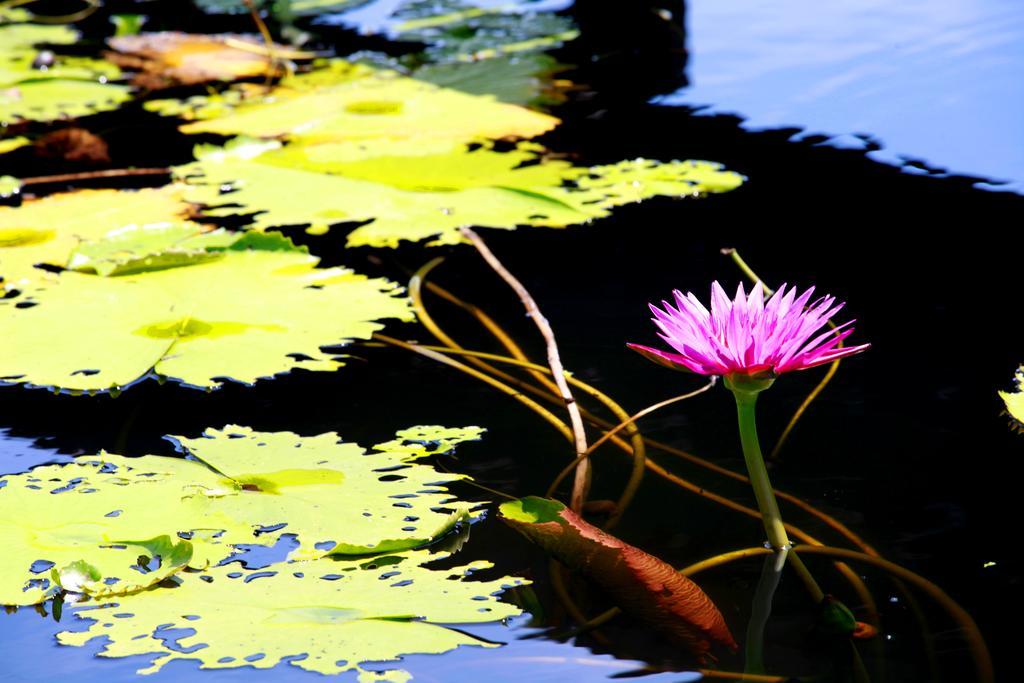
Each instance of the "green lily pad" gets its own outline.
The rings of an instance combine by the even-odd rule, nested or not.
[[[1016,429],[1024,431],[1024,365],[1016,371],[1014,381],[1016,390],[1008,392],[1000,391],[999,394],[1004,402],[1007,412],[1014,421]]]
[[[256,572],[243,572],[229,566],[212,568],[201,574],[180,574],[175,588],[149,591],[121,600],[99,599],[93,608],[75,610],[75,616],[92,622],[87,631],[59,633],[59,643],[80,646],[99,636],[108,640],[99,653],[101,657],[157,656],[140,674],[155,673],[173,660],[195,660],[204,670],[250,666],[263,669],[274,667],[287,659],[292,666],[327,675],[357,671],[361,683],[410,680],[408,673],[398,670],[373,671],[363,668],[367,663],[391,662],[411,653],[439,654],[463,646],[497,647],[444,625],[495,622],[521,613],[519,609],[498,599],[495,594],[508,587],[525,583],[521,579],[468,580],[469,573],[491,566],[483,561],[444,570],[430,570],[422,564],[445,556],[420,550],[369,560],[324,559],[278,565]],[[167,629],[187,629],[189,634],[168,644]]]
[[[558,119],[514,105],[498,102],[492,97],[469,94],[339,60],[332,60],[315,71],[286,78],[268,94],[215,98],[216,106],[208,107],[206,98],[193,98],[195,122],[184,125],[181,130],[186,133],[210,133],[259,137],[284,137],[320,142],[354,141],[385,138],[434,138],[469,141],[479,138],[534,137],[555,128]],[[188,108],[158,103],[150,105],[153,110],[189,115]],[[235,92],[252,92],[252,88],[240,87]]]
[[[66,57],[38,47],[44,45],[56,46],[73,44],[79,39],[77,32],[65,26],[14,23],[0,26],[0,123],[5,124],[24,119],[46,121],[64,117],[75,117],[115,108],[130,97],[129,88],[107,82],[119,76],[118,68],[106,61],[77,57]]]
[[[469,505],[456,501],[444,486],[463,477],[440,472],[416,460],[449,450],[459,443],[480,437],[480,428],[416,427],[398,432],[397,438],[366,451],[357,444],[341,442],[335,433],[303,438],[288,432],[265,433],[230,425],[222,430],[208,430],[202,439],[174,439],[193,459],[156,456],[128,457],[109,454],[79,458],[69,464],[38,467],[27,473],[0,477],[0,539],[6,552],[0,557],[0,604],[35,604],[47,598],[56,586],[97,596],[133,592],[160,582],[188,564],[199,569],[229,557],[239,545],[273,545],[284,534],[293,534],[296,544],[292,559],[371,554],[421,547],[441,536],[468,513]],[[138,563],[140,555],[155,559],[152,563]]]
[[[28,288],[18,298],[0,300],[0,327],[4,328],[5,350],[0,356],[0,380],[73,391],[100,391],[120,388],[153,374],[191,386],[212,389],[227,380],[250,384],[294,369],[333,370],[344,364],[337,354],[323,351],[321,346],[338,346],[369,337],[388,318],[413,319],[409,303],[397,286],[383,279],[371,279],[344,268],[317,269],[318,260],[280,236],[245,235],[213,259],[178,267],[113,277],[67,272]]]
[[[259,155],[203,154],[198,162],[178,168],[177,174],[188,181],[187,200],[209,206],[204,212],[212,217],[257,212],[252,224],[258,230],[284,225],[310,225],[315,232],[342,221],[372,221],[349,234],[348,246],[397,246],[400,241],[432,240],[431,244],[453,244],[463,241],[459,229],[465,225],[513,230],[516,226],[566,227],[609,215],[611,208],[657,196],[689,197],[730,190],[742,183],[742,177],[712,162],[688,161],[659,162],[641,159],[594,167],[578,167],[561,160],[547,159],[539,146],[527,143],[509,152],[498,152],[486,145],[462,145],[440,140],[409,139],[285,146]],[[226,185],[234,190],[222,199],[220,192]]]
[[[81,249],[87,244],[126,229],[148,229],[159,230],[171,225],[190,232],[199,232],[203,227],[185,220],[192,208],[182,200],[182,188],[170,186],[164,188],[133,191],[121,190],[83,190],[52,195],[39,199],[25,201],[20,207],[0,207],[0,274],[6,287],[22,287],[41,280],[52,279],[52,275],[33,266],[39,264],[64,267],[76,249]]]
[[[0,122],[5,124],[24,119],[39,121],[79,117],[105,110],[115,109],[132,96],[126,86],[107,83],[58,79],[45,80],[22,82],[0,91]]]

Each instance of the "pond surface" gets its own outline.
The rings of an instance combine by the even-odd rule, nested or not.
[[[748,130],[797,127],[805,130],[795,136],[827,135],[822,144],[868,150],[868,158],[899,165],[907,172],[979,176],[982,186],[1017,192],[1024,190],[1024,90],[1019,74],[1024,70],[1024,23],[1019,4],[1010,0],[983,0],[975,2],[875,1],[834,2],[741,0],[720,3],[693,2],[687,14],[690,43],[689,85],[654,100],[661,104],[694,107],[706,114],[729,113],[740,116]]]
[[[1024,564],[1012,546],[1024,440],[1011,431],[999,397],[1024,354],[1013,320],[1020,310],[1021,195],[1024,167],[1019,70],[1024,7],[997,0],[975,3],[947,0],[931,3],[764,3],[745,1],[631,6],[614,15],[606,6],[569,7],[582,36],[553,52],[580,88],[550,110],[566,122],[542,141],[594,164],[629,157],[714,159],[747,176],[750,182],[733,192],[699,201],[651,200],[588,226],[559,230],[487,231],[487,243],[533,292],[559,337],[565,366],[633,410],[699,385],[695,379],[656,368],[625,349],[624,342],[654,343],[645,304],[680,288],[702,293],[713,278],[735,287],[742,276],[719,249],[735,246],[768,283],[813,284],[844,299],[871,351],[847,362],[795,430],[772,473],[774,485],[830,512],[888,557],[937,582],[974,617],[991,648],[999,681],[1015,667],[1019,608],[1024,606]],[[163,434],[198,435],[205,427],[233,423],[310,435],[336,430],[349,440],[372,444],[411,424],[479,424],[489,433],[439,463],[509,495],[540,494],[571,455],[557,434],[516,403],[444,367],[400,351],[366,347],[352,351],[360,359],[336,373],[297,372],[250,388],[229,385],[211,394],[145,381],[116,398],[60,396],[14,387],[0,389],[0,467],[4,473],[103,449],[126,454],[175,453]],[[472,528],[458,560],[493,560],[494,572],[533,577],[539,602],[534,615],[469,631],[506,647],[406,658],[402,665],[419,681],[597,681],[633,674],[648,682],[695,680],[690,660],[637,623],[620,618],[601,633],[565,642],[543,637],[542,627],[565,624],[547,582],[547,558],[489,514]],[[921,597],[922,621],[899,589],[875,570],[858,568],[881,605],[883,632],[858,646],[873,681],[975,681],[963,635],[945,614]],[[618,534],[677,566],[762,541],[760,525],[649,476]],[[316,239],[293,232],[326,260],[399,280],[438,254],[448,258],[431,279],[487,309],[539,359],[544,351],[517,300],[468,249],[341,250],[342,234]],[[135,681],[140,659],[96,660],[98,646],[58,648],[52,634],[69,626],[24,608],[0,618],[0,680]],[[644,433],[737,470],[742,467],[730,397],[721,388],[645,419]],[[811,638],[806,597],[792,576],[785,576],[768,631],[768,671],[851,681],[846,661]],[[103,114],[125,159],[139,166],[188,159],[191,141],[138,110],[138,122]],[[744,631],[761,563],[752,560],[701,577],[738,639]],[[762,439],[771,444],[821,372],[785,376],[761,402]],[[175,662],[155,677],[159,681],[313,681],[315,676],[284,665],[271,670],[200,671],[188,662]],[[439,322],[469,348],[489,348],[487,336],[438,299],[427,299]],[[607,452],[596,460],[596,498],[615,498],[629,468],[625,459]],[[666,468],[736,500],[748,500],[750,491],[657,453]],[[321,25],[340,53],[381,45],[330,18]],[[825,585],[860,614],[863,607],[823,560],[808,560]],[[186,28],[197,16],[155,9],[150,28]],[[949,169],[948,177],[908,173],[905,157],[926,160],[920,167]],[[244,17],[211,19],[211,30],[249,30]],[[829,530],[787,509],[788,519],[825,538]],[[394,325],[393,335],[429,341],[425,330]],[[742,655],[722,654],[722,668],[742,671]],[[380,2],[367,4],[361,23],[379,21]],[[458,492],[472,501],[489,495],[468,485]],[[868,143],[845,144],[858,132]]]

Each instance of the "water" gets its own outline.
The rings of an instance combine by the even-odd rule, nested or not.
[[[690,43],[689,85],[655,99],[662,105],[681,105],[698,109],[704,114],[731,113],[740,116],[750,131],[799,126],[802,135],[821,134],[830,138],[823,144],[867,150],[870,158],[899,165],[907,172],[976,175],[985,188],[1024,192],[1024,59],[1024,17],[1016,0],[987,0],[932,2],[925,0],[845,0],[821,3],[810,0],[734,0],[730,2],[693,2],[687,14]]]
[[[992,649],[998,674],[1014,667],[1017,608],[1024,604],[1024,565],[1012,547],[1023,437],[1010,431],[995,390],[1006,387],[1024,352],[1014,335],[1020,303],[1015,277],[1024,240],[1008,219],[1024,210],[1024,197],[978,190],[971,179],[914,175],[875,160],[877,153],[792,139],[796,127],[833,133],[862,132],[884,143],[883,154],[911,153],[966,173],[1009,178],[1003,171],[956,166],[944,149],[980,133],[969,126],[951,126],[906,148],[882,127],[864,129],[852,119],[820,123],[786,94],[814,90],[792,69],[772,68],[776,100],[791,112],[762,129],[733,116],[650,103],[653,98],[691,86],[697,93],[714,54],[702,45],[766,50],[776,39],[748,42],[741,31],[770,28],[765,22],[705,23],[702,7],[693,6],[683,34],[643,7],[623,16],[584,7],[573,9],[584,35],[557,53],[577,81],[591,85],[556,110],[567,122],[546,141],[592,162],[635,156],[718,159],[751,178],[735,193],[693,202],[653,201],[580,229],[485,233],[490,246],[531,289],[560,337],[565,365],[633,410],[697,385],[694,380],[653,367],[624,349],[624,341],[654,342],[644,305],[677,287],[702,292],[713,278],[735,285],[740,275],[718,249],[736,246],[768,282],[814,283],[848,301],[861,338],[874,343],[871,352],[850,360],[797,428],[772,474],[775,484],[835,514],[888,557],[938,582],[976,618]],[[164,434],[192,435],[227,422],[312,435],[336,429],[348,439],[372,444],[411,424],[482,424],[490,429],[483,442],[466,445],[440,463],[516,496],[540,493],[569,457],[564,441],[514,402],[427,360],[386,349],[359,349],[361,359],[337,373],[300,372],[250,388],[230,386],[211,394],[145,381],[118,397],[79,398],[11,388],[0,391],[0,463],[4,472],[103,448],[122,453],[174,453]],[[639,624],[622,619],[607,630],[611,645],[584,636],[573,644],[530,638],[537,626],[520,619],[472,631],[507,647],[408,658],[402,664],[422,681],[602,680],[643,666],[683,669],[689,662]],[[677,565],[761,541],[758,525],[648,477],[620,535]],[[880,573],[862,570],[882,607],[885,631],[862,649],[870,671],[884,663],[887,681],[974,680],[965,646],[951,621],[922,598],[929,628],[922,630],[903,597]],[[341,234],[313,240],[296,231],[332,264],[397,278],[439,253],[449,258],[431,277],[504,320],[536,358],[543,352],[515,297],[467,249],[340,250]],[[1,681],[40,681],[71,675],[85,681],[128,681],[143,660],[95,660],[96,647],[57,648],[54,621],[24,609],[0,619]],[[734,468],[742,468],[729,397],[720,389],[645,420],[645,433]],[[770,670],[844,680],[829,670],[830,658],[807,637],[809,605],[797,581],[784,578],[768,634]],[[556,615],[542,554],[490,517],[474,527],[457,560],[491,559],[499,572],[533,577],[545,614]],[[134,112],[139,129],[112,115],[103,117],[127,157],[140,166],[187,158],[188,144],[157,119]],[[737,637],[742,636],[760,566],[755,561],[705,575],[700,583],[718,603]],[[779,381],[761,403],[762,438],[770,444],[819,375],[804,372]],[[157,681],[315,680],[294,668],[200,672],[190,663],[174,662]],[[902,26],[903,3],[833,27],[870,45]],[[489,347],[488,340],[459,314],[428,298],[438,320],[469,347]],[[617,495],[627,464],[609,452],[597,459],[597,498]],[[745,501],[749,492],[658,454],[658,461],[700,484]],[[978,157],[1013,154],[1018,127],[991,125]],[[975,88],[999,88],[1000,79],[941,49],[929,54],[934,64],[972,70]],[[695,97],[755,121],[773,91],[766,86],[745,108],[717,97]],[[811,561],[825,588],[860,608],[825,562]],[[800,6],[786,4],[770,25],[800,26],[809,18]],[[908,74],[901,69],[882,81],[851,70],[853,81],[900,94],[891,84]],[[806,30],[824,46],[814,54],[839,54],[839,36]],[[828,530],[785,508],[790,520],[828,539]],[[1011,116],[1014,99],[983,106],[992,117]],[[893,104],[889,112],[935,113],[936,107]],[[936,18],[964,8],[951,0],[932,5]],[[393,327],[394,334],[428,340],[421,329]],[[654,674],[640,680],[686,681],[687,674]],[[943,85],[933,81],[915,90],[939,98]],[[724,655],[723,668],[742,669],[742,657]],[[151,26],[178,25],[176,16],[157,17]],[[836,57],[829,67],[843,73],[850,63]],[[129,145],[142,131],[155,145]],[[1009,29],[1024,13],[1016,10],[1001,24]],[[487,495],[467,487],[467,499]]]

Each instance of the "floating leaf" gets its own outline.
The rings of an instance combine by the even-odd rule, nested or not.
[[[410,676],[401,670],[369,671],[362,667],[368,663],[397,661],[404,655],[419,653],[439,654],[466,645],[492,647],[496,645],[443,625],[493,622],[519,614],[520,610],[494,597],[500,590],[526,582],[509,578],[486,581],[466,580],[469,573],[492,566],[484,561],[445,570],[431,570],[421,565],[445,555],[417,551],[367,560],[324,559],[273,566],[260,572],[244,572],[227,566],[213,568],[202,574],[179,574],[177,588],[148,591],[123,600],[98,600],[95,608],[75,610],[76,617],[93,622],[87,631],[59,633],[58,640],[65,645],[83,645],[97,637],[108,639],[99,656],[159,655],[141,674],[154,673],[173,660],[194,660],[204,669],[251,667],[267,669],[286,661],[302,669],[323,674],[358,671],[360,682],[409,680]],[[187,634],[169,643],[168,630],[185,628]]]
[[[356,444],[342,443],[335,433],[303,438],[291,433],[263,433],[232,425],[222,430],[208,430],[204,438],[175,440],[196,459],[145,456],[132,458],[108,454],[77,458],[72,464],[40,466],[27,473],[0,477],[0,604],[34,604],[47,598],[56,582],[68,590],[99,595],[131,592],[157,583],[189,563],[198,568],[231,556],[238,545],[272,545],[286,532],[296,539],[295,557],[375,553],[419,547],[447,532],[468,507],[453,500],[443,485],[463,477],[440,472],[416,461],[480,436],[481,428],[416,427],[399,432],[396,439],[374,447],[369,453]],[[140,565],[139,556],[151,558]]]
[[[376,446],[368,456],[359,445],[341,443],[336,433],[302,438],[289,432],[263,433],[231,425],[221,430],[207,430],[204,439],[174,438],[186,452],[234,483],[229,494],[211,490],[211,510],[230,519],[247,520],[249,535],[254,525],[267,528],[287,523],[286,532],[296,534],[298,545],[293,557],[309,557],[327,554],[364,555],[418,547],[445,533],[467,513],[467,505],[455,502],[442,485],[463,478],[414,463],[417,459],[451,450],[458,443],[479,438],[481,428],[419,427],[400,431],[395,440]]]
[[[0,26],[0,125],[23,119],[46,121],[63,117],[76,117],[102,110],[115,108],[130,97],[127,87],[105,82],[119,74],[116,66],[100,60],[59,56],[48,50],[37,50],[35,46],[40,44],[55,45],[72,44],[78,40],[78,33],[64,26],[48,26],[21,23]]]
[[[201,227],[193,223],[171,223],[141,226],[132,225],[110,233],[99,241],[82,244],[68,258],[67,268],[81,272],[91,272],[103,276],[121,275],[153,271],[211,261],[221,258],[221,251],[237,241],[238,236],[222,229],[207,233],[201,231]]]
[[[131,97],[127,87],[107,83],[53,79],[22,82],[0,91],[0,125],[23,119],[39,121],[47,121],[66,117],[71,118],[83,116],[105,110],[114,109]]]
[[[735,649],[736,644],[719,610],[705,593],[693,582],[662,561],[594,527],[557,501],[534,497],[506,502],[500,506],[501,519],[568,566],[582,572],[607,591],[623,609],[650,623],[687,646],[695,656],[704,659],[714,642]]]
[[[75,391],[95,391],[123,387],[154,373],[195,387],[217,388],[225,379],[250,384],[294,369],[335,370],[344,362],[320,347],[345,345],[354,339],[365,339],[384,325],[376,321],[387,318],[412,319],[409,304],[395,285],[383,279],[370,279],[344,268],[316,269],[318,260],[281,237],[244,236],[214,260],[181,267],[109,278],[64,271],[51,282],[39,283],[14,300],[0,300],[0,323],[5,335],[5,351],[0,357],[0,380]]]
[[[107,43],[117,52],[108,54],[108,59],[125,69],[137,72],[133,78],[133,84],[152,89],[217,81],[227,81],[258,76],[279,71],[279,67],[271,64],[266,46],[258,36],[222,34],[212,35],[175,32],[158,32],[110,38]],[[275,44],[272,51],[277,58],[285,55],[294,56],[295,52],[286,46]]]
[[[4,550],[0,557],[0,604],[34,604],[47,599],[54,589],[56,580],[75,592],[122,593],[141,589],[160,581],[184,566],[191,557],[191,543],[167,538],[169,510],[150,507],[162,501],[146,496],[157,484],[133,471],[106,472],[96,463],[77,463],[39,467],[27,473],[0,477],[0,543]],[[134,518],[122,517],[123,509],[134,504],[139,513]],[[149,557],[154,566],[140,565],[139,556]],[[180,502],[182,488],[178,484],[176,493]]]
[[[164,226],[184,223],[191,207],[182,200],[182,187],[169,187],[134,191],[122,190],[87,190],[51,195],[45,198],[25,201],[20,207],[0,207],[0,275],[7,287],[20,286],[46,277],[48,273],[34,267],[36,263],[64,267],[72,252],[83,242],[97,240],[127,226]],[[189,229],[196,231],[202,229],[193,223]]]
[[[0,178],[0,198],[8,198],[19,194],[22,188],[22,182],[17,178],[7,175],[2,175]],[[0,228],[0,249],[3,248],[4,233]]]
[[[497,102],[492,97],[471,95],[382,71],[335,60],[318,70],[288,78],[265,96],[239,100],[233,111],[225,110],[231,99],[220,98],[218,108],[204,108],[205,100],[196,99],[197,115],[206,119],[184,125],[182,132],[263,137],[289,136],[309,141],[343,141],[382,138],[437,138],[466,141],[479,138],[534,137],[555,128],[558,119],[513,105]],[[155,104],[155,110],[167,109],[164,105]]]
[[[999,394],[1004,402],[1007,412],[1014,421],[1014,425],[1017,430],[1024,430],[1024,365],[1016,370],[1014,381],[1016,389],[1011,392],[1006,392],[1000,391]]]
[[[51,46],[71,45],[80,39],[78,33],[67,26],[18,23],[0,26],[0,88],[6,88],[20,81],[54,79],[73,79],[92,80],[117,77],[119,73],[116,67],[101,60],[62,56],[38,47],[42,45]]]
[[[640,159],[605,166],[577,167],[565,161],[544,159],[541,148],[529,143],[504,154],[486,146],[449,144],[442,141],[386,140],[379,142],[290,145],[253,158],[227,154],[203,156],[200,161],[177,169],[179,175],[189,181],[188,200],[208,205],[207,215],[220,216],[256,212],[254,227],[261,229],[284,225],[311,225],[316,232],[341,221],[373,221],[348,235],[349,246],[396,246],[402,240],[416,241],[433,238],[432,244],[451,244],[463,241],[458,229],[467,226],[513,229],[518,226],[566,227],[609,215],[610,208],[656,196],[692,196],[730,190],[742,183],[742,177],[713,163],[692,161],[663,163]],[[235,191],[222,199],[221,188],[227,186]]]

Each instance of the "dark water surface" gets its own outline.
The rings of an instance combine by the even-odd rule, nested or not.
[[[949,146],[971,138],[979,159],[1019,155],[1020,129],[1007,124],[949,127],[947,136],[902,139],[885,127],[936,113],[926,100],[910,100],[876,129],[862,129],[860,119],[821,119],[793,93],[810,91],[800,69],[825,69],[898,97],[904,79],[936,98],[953,83],[922,84],[900,63],[882,73],[851,71],[849,61],[830,59],[850,36],[867,43],[887,39],[901,5],[872,3],[871,22],[835,21],[837,33],[813,31],[821,50],[798,52],[771,67],[771,79],[712,61],[730,47],[755,49],[744,32],[805,25],[812,13],[834,18],[837,10],[791,2],[776,6],[772,24],[753,11],[734,22],[709,20],[752,3],[693,4],[685,27],[638,3],[613,14],[604,2],[570,8],[583,36],[556,53],[584,88],[555,110],[566,122],[544,141],[589,163],[637,156],[716,159],[751,178],[739,191],[698,201],[651,201],[584,228],[485,233],[488,243],[535,294],[559,337],[566,366],[633,410],[696,386],[697,380],[657,368],[624,349],[625,341],[654,342],[645,304],[679,287],[703,293],[714,278],[734,286],[741,276],[719,248],[737,247],[768,283],[813,284],[846,300],[871,351],[849,361],[797,428],[772,473],[774,483],[837,516],[886,556],[939,583],[974,616],[992,649],[999,680],[1013,680],[1024,567],[1014,546],[1024,439],[1010,430],[995,390],[1006,387],[1024,351],[1016,335],[1024,196],[975,189],[973,179],[908,174],[860,150],[818,145],[816,137],[793,142],[794,128],[756,132],[738,118],[651,103],[659,94],[686,93],[683,104],[708,103],[771,127],[781,122],[834,132],[866,132],[893,144],[890,154],[911,153],[965,172],[1020,179],[1012,165],[981,167],[948,155]],[[359,358],[338,373],[296,373],[252,388],[229,386],[211,395],[147,381],[118,397],[76,398],[14,388],[0,389],[0,468],[6,472],[102,448],[126,454],[173,453],[163,434],[196,435],[208,426],[236,423],[309,435],[335,430],[350,440],[372,444],[412,424],[481,424],[489,430],[483,442],[465,445],[440,463],[512,495],[540,494],[570,456],[559,436],[518,404],[440,365],[390,349],[356,349]],[[546,558],[490,517],[474,527],[457,560],[491,559],[499,572],[534,577],[543,614],[472,631],[509,647],[407,658],[402,664],[420,681],[598,681],[645,666],[681,670],[693,664],[639,624],[621,619],[604,631],[612,644],[523,639],[561,617],[546,584]],[[860,647],[873,681],[972,681],[974,676],[962,637],[948,617],[920,596],[928,628],[916,622],[903,596],[881,573],[861,568],[882,609],[883,633]],[[679,566],[762,541],[760,525],[649,477],[618,533],[629,541]],[[434,274],[437,282],[489,309],[540,359],[543,352],[518,302],[470,250],[406,246],[397,251],[341,250],[342,233],[310,243],[323,260],[398,279],[439,253],[449,258]],[[0,680],[128,681],[143,661],[93,659],[97,646],[58,649],[51,634],[67,627],[23,609],[0,618]],[[720,389],[646,419],[645,433],[737,469],[742,467],[730,395]],[[768,670],[848,681],[844,666],[809,636],[809,606],[799,583],[785,575],[768,632]],[[701,584],[720,606],[737,639],[743,634],[760,565],[755,561],[702,575]],[[119,143],[132,163],[178,161],[189,150],[168,124],[149,117]],[[785,376],[761,401],[762,440],[770,444],[821,372]],[[292,667],[201,672],[187,662],[173,662],[156,681],[316,680]],[[596,497],[616,497],[627,470],[625,459],[610,451],[596,459]],[[669,469],[734,499],[752,502],[748,490],[654,452]],[[468,347],[485,348],[489,342],[466,319],[430,298],[437,319]],[[810,559],[821,582],[859,612],[861,606],[825,561]],[[701,83],[714,70],[750,99],[727,100]],[[1009,95],[975,103],[996,121],[1021,103]],[[1001,88],[997,75],[978,66],[963,77],[974,89]],[[786,507],[787,520],[827,539],[828,530]],[[929,58],[967,69],[960,52],[936,50]],[[931,2],[937,18],[966,8],[967,2]],[[992,1],[1005,12],[1004,28],[1020,22],[1024,9]],[[391,334],[428,341],[425,330],[394,326]],[[774,93],[783,114],[769,119],[761,107]],[[691,674],[663,672],[640,680],[685,681]],[[742,670],[742,656],[723,655],[722,668]],[[210,30],[245,27],[236,20],[218,19]],[[354,47],[362,40],[350,32],[334,38]],[[745,93],[742,78],[758,83],[762,94]],[[140,135],[153,143],[145,149],[131,148]],[[195,17],[162,17],[170,27]],[[486,495],[467,486],[470,499]]]

